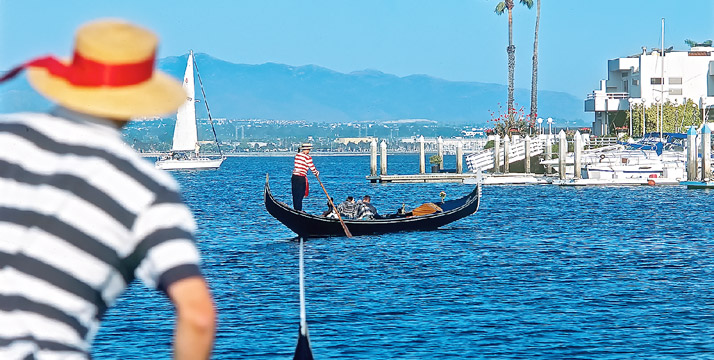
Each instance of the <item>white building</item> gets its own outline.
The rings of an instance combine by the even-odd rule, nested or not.
[[[642,54],[608,60],[608,79],[600,81],[600,89],[592,92],[585,101],[585,112],[595,112],[593,127],[593,135],[604,135],[608,133],[608,112],[625,111],[630,110],[630,104],[644,104],[648,107],[669,101],[678,105],[691,100],[702,108],[708,109],[714,106],[714,47],[694,47],[687,51],[665,51],[665,56],[661,56],[660,51],[656,50],[648,53],[644,47]]]

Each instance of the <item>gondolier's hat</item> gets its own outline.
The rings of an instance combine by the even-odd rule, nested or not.
[[[304,143],[300,145],[300,151],[305,150],[311,150],[312,148],[312,144],[310,143]]]
[[[158,39],[151,31],[119,19],[103,19],[88,23],[80,27],[76,34],[74,54],[71,60],[58,59],[51,56],[34,59],[10,71],[0,78],[0,82],[13,77],[24,68],[28,68],[28,80],[34,89],[49,99],[69,109],[92,115],[122,120],[139,117],[157,116],[174,112],[186,100],[186,94],[178,81],[164,73],[154,70],[155,57]]]

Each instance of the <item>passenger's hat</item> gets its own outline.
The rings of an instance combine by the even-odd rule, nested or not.
[[[310,143],[302,143],[300,147],[300,151],[305,150],[311,150],[312,148],[312,144]]]
[[[176,111],[186,98],[186,94],[180,82],[164,73],[154,70],[154,65],[158,39],[151,31],[127,22],[115,19],[102,19],[81,26],[76,34],[74,51],[72,60],[62,60],[49,56],[32,60],[12,70],[0,80],[4,80],[17,74],[24,68],[28,68],[28,80],[34,89],[49,99],[69,109],[96,116],[123,120],[132,118],[162,115]]]

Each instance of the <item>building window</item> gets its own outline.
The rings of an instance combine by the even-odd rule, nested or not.
[[[639,86],[640,80],[638,79],[632,79],[632,85],[635,86]]]
[[[680,77],[670,77],[669,80],[669,84],[674,85],[681,85],[682,83],[682,78]]]
[[[626,79],[624,80],[623,81],[623,92],[628,93],[626,92],[630,92],[629,91],[628,87],[629,83]]]
[[[622,73],[622,76],[623,78],[628,76],[630,74],[626,71]]]
[[[658,85],[663,84],[662,78],[651,78],[651,84],[654,85]]]
[[[671,88],[673,89],[669,89],[669,94],[672,95],[682,95],[682,89],[680,88]]]

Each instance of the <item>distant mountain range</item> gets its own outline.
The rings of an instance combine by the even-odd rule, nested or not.
[[[505,109],[506,85],[449,81],[424,75],[396,76],[373,70],[358,71],[347,74],[312,65],[298,67],[273,63],[257,65],[235,64],[220,60],[205,54],[196,54],[196,60],[213,118],[297,120],[328,122],[357,122],[372,121],[379,122],[403,119],[427,119],[445,123],[485,124],[493,112],[499,112],[499,102]],[[539,91],[539,111],[543,116],[558,119],[559,124],[584,124],[583,100],[565,92]],[[41,111],[50,106],[49,102],[33,91],[23,76],[0,86],[0,112],[28,111]],[[158,61],[158,67],[178,79],[182,79],[188,54],[181,56],[163,58]],[[516,89],[515,96],[525,113],[529,112],[530,90]],[[197,103],[198,116],[205,116],[205,107]],[[195,98],[202,99],[199,87]]]

